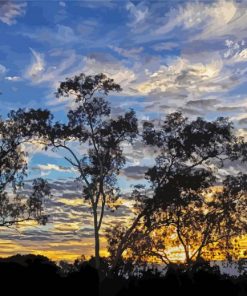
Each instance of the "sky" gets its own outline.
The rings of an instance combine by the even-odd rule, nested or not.
[[[89,75],[103,72],[120,84],[124,90],[119,94],[109,96],[114,114],[120,114],[132,107],[140,120],[151,119],[162,120],[166,114],[176,111],[180,111],[190,118],[201,116],[211,121],[219,116],[229,117],[234,124],[239,135],[246,136],[247,122],[247,1],[178,1],[174,0],[158,1],[125,1],[121,0],[87,1],[20,1],[0,0],[0,98],[1,105],[0,114],[4,117],[10,110],[20,108],[49,108],[57,120],[64,120],[68,109],[73,107],[73,101],[66,99],[57,99],[54,94],[60,82],[82,72]],[[62,153],[42,150],[39,145],[29,146],[24,147],[29,153],[29,179],[42,176],[51,182],[53,197],[47,203],[47,209],[51,216],[51,223],[43,227],[31,224],[27,224],[12,230],[2,230],[0,235],[1,257],[17,253],[41,253],[57,260],[62,259],[73,260],[81,254],[93,254],[93,237],[90,212],[80,198],[80,185],[73,181],[76,175],[63,158]],[[124,151],[128,163],[121,173],[119,182],[124,195],[132,185],[142,181],[146,168],[153,163],[152,152],[137,142],[134,147],[125,146]],[[108,227],[114,220],[125,221],[130,214],[130,202],[126,201],[116,213],[107,212],[104,228]],[[236,173],[239,167],[230,165],[224,173]]]

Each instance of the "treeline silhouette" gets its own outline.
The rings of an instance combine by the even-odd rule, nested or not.
[[[15,255],[15,256],[0,259],[0,285],[2,291],[7,291],[10,295],[16,291],[20,294],[31,295],[38,293],[42,295],[50,293],[67,293],[71,295],[128,296],[147,295],[207,295],[242,296],[247,295],[247,272],[237,277],[233,277],[221,274],[218,267],[212,267],[206,262],[201,262],[193,266],[190,270],[184,269],[182,265],[169,265],[165,274],[154,268],[147,268],[135,273],[132,272],[123,274],[113,273],[106,269],[100,275],[95,268],[95,262],[94,258],[87,260],[76,260],[72,265],[65,262],[58,265],[46,257],[39,255]],[[106,262],[104,263],[102,258],[101,266],[107,266]]]

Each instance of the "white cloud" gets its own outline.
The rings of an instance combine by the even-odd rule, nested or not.
[[[0,3],[0,21],[8,25],[11,25],[16,23],[16,18],[25,14],[25,9],[27,5],[26,3],[14,3],[13,1],[9,0],[1,0]]]
[[[60,99],[54,98],[54,92],[58,87],[60,82],[65,80],[66,77],[70,77],[80,73],[82,71],[84,63],[82,57],[78,55],[73,50],[65,51],[61,51],[59,50],[55,52],[49,52],[46,56],[47,59],[52,59],[54,63],[45,65],[44,59],[42,54],[38,54],[36,61],[31,65],[26,73],[26,77],[31,80],[33,84],[45,84],[50,88],[50,92],[48,93],[49,101],[46,103],[50,106],[52,106],[69,102],[69,98]],[[29,75],[34,72],[37,75]]]
[[[225,39],[225,44],[227,48],[223,55],[226,60],[227,58],[227,63],[229,64],[242,63],[247,62],[247,49],[246,44],[244,40],[242,40],[235,42],[232,40],[227,39],[226,41]]]
[[[247,23],[247,11],[242,2],[232,1],[219,0],[219,1],[211,3],[205,2],[190,2],[185,5],[170,10],[166,17],[166,23],[155,30],[155,35],[166,34],[172,31],[176,28],[181,28],[185,30],[194,30],[193,34],[188,37],[192,40],[203,40],[219,38],[227,36],[234,36],[238,39],[246,35]]]
[[[21,79],[21,77],[17,76],[7,76],[6,75],[5,80],[12,81],[16,82],[14,81],[20,81]]]
[[[241,52],[240,51],[238,55],[240,60],[247,60],[247,48],[243,49]]]
[[[224,54],[224,57],[227,58],[234,56],[238,51],[239,53],[240,46],[239,42],[235,42],[232,40],[226,39],[225,42],[226,48],[227,46],[227,50]]]
[[[125,96],[130,96],[137,95],[136,91],[131,87],[136,78],[138,71],[139,70],[125,66],[121,61],[116,60],[112,55],[103,53],[97,53],[87,56],[83,56],[77,53],[73,50],[63,50],[58,49],[47,52],[45,57],[46,65],[44,68],[44,57],[41,53],[36,53],[37,58],[29,67],[24,76],[34,84],[44,85],[50,89],[47,91],[45,105],[52,109],[53,111],[64,110],[64,107],[74,108],[76,104],[71,98],[65,97],[57,98],[53,95],[62,80],[63,82],[66,77],[72,77],[81,73],[85,73],[87,75],[94,75],[99,73],[103,73],[115,80],[115,82],[120,84],[123,90],[119,95],[124,97],[123,101],[118,101],[118,107],[124,109],[131,107],[131,102]],[[36,65],[42,65],[38,67],[39,71],[36,71]],[[36,76],[32,75],[35,71]]]
[[[35,170],[38,169],[44,171],[50,171],[67,172],[71,172],[72,170],[72,168],[68,167],[64,167],[59,165],[53,164],[39,164],[32,168]]]
[[[31,64],[28,68],[26,72],[26,76],[33,81],[35,81],[39,79],[39,77],[45,69],[45,63],[44,59],[42,55],[31,48],[29,49],[31,50],[33,57],[33,61]]]
[[[210,63],[206,64],[200,63],[193,63],[183,58],[177,58],[169,65],[164,65],[160,66],[159,70],[149,74],[149,79],[136,87],[139,92],[147,95],[151,93],[158,92],[164,93],[167,92],[185,93],[201,94],[206,92],[208,93],[218,91],[222,88],[220,83],[216,83],[221,72],[223,66],[221,60],[215,60]],[[222,83],[222,77],[221,80]]]

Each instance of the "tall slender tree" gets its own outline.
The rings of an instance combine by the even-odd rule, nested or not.
[[[114,117],[109,102],[105,99],[110,92],[118,92],[121,90],[120,86],[103,74],[99,74],[94,76],[88,76],[81,74],[61,82],[57,92],[58,97],[64,96],[72,99],[75,103],[75,108],[69,111],[67,115],[67,123],[61,123],[58,122],[48,127],[44,135],[49,146],[58,150],[63,150],[68,154],[64,157],[69,163],[78,173],[78,180],[82,182],[83,186],[83,191],[82,196],[88,203],[92,211],[95,243],[95,255],[96,267],[100,269],[100,232],[104,216],[106,206],[113,208],[119,195],[119,190],[117,186],[117,176],[121,168],[125,162],[121,144],[126,141],[131,143],[137,134],[137,121],[133,109],[120,116]]]

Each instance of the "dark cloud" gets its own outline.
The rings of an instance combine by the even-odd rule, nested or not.
[[[50,182],[51,189],[53,189],[58,190],[62,188],[64,190],[70,190],[73,192],[75,192],[76,189],[78,191],[82,189],[82,186],[80,182],[73,180],[65,180],[67,179],[60,181],[55,181],[51,183]]]
[[[220,103],[220,101],[216,99],[201,99],[197,100],[192,100],[187,102],[186,105],[189,107],[200,108],[204,108],[213,107],[218,104]]]
[[[148,167],[146,166],[129,166],[123,170],[123,175],[127,177],[128,178],[138,180],[143,179],[146,171],[147,171]]]
[[[245,118],[243,118],[238,121],[239,124],[242,125],[246,125],[247,123],[247,117]]]
[[[189,108],[183,107],[179,108],[178,107],[178,111],[180,111],[185,114],[187,115],[198,116],[203,114],[203,113],[196,109]]]
[[[0,3],[0,21],[8,25],[12,25],[12,24],[16,23],[16,18],[24,14],[25,12],[26,3],[21,2],[17,2],[19,3],[9,0],[1,0]]]
[[[247,109],[243,106],[220,106],[222,107],[218,107],[217,110],[217,111],[222,112],[242,111]]]

